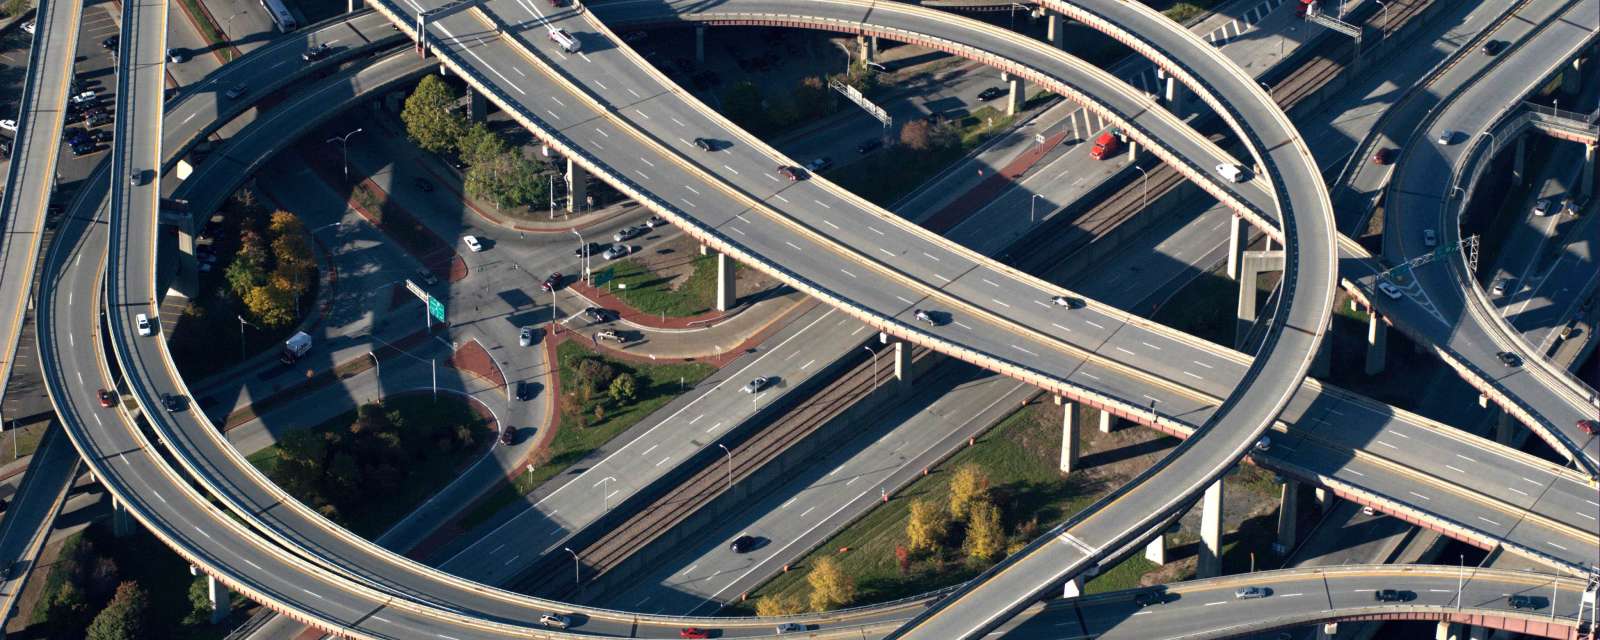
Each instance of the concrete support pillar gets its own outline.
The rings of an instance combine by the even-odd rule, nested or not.
[[[1441,621],[1436,624],[1435,640],[1458,640],[1459,627],[1456,625],[1447,621]]]
[[[1260,273],[1282,271],[1285,267],[1285,254],[1281,251],[1250,251],[1242,253],[1239,257],[1238,273],[1234,276],[1239,284],[1239,292],[1236,316],[1235,348],[1244,349],[1247,336],[1258,317],[1257,307],[1259,306],[1257,278]]]
[[[1338,635],[1338,622],[1332,622],[1330,623],[1326,623],[1319,628],[1317,636],[1318,640],[1328,640],[1334,638]]]
[[[1364,372],[1368,375],[1376,375],[1385,370],[1388,335],[1388,328],[1380,313],[1374,310],[1369,314],[1367,337],[1367,351]]]
[[[735,282],[734,263],[726,254],[717,253],[717,282],[716,309],[720,311],[726,311],[731,309],[735,306],[737,298]]]
[[[1515,436],[1518,425],[1517,421],[1508,413],[1502,410],[1496,410],[1497,416],[1495,425],[1493,428],[1493,439],[1498,443],[1504,445],[1511,445]]]
[[[1219,478],[1210,486],[1205,491],[1202,503],[1201,541],[1199,547],[1197,569],[1197,577],[1203,579],[1221,575],[1221,560],[1220,555],[1222,534],[1224,487],[1223,480]]]
[[[1148,543],[1146,547],[1144,556],[1148,561],[1158,565],[1163,565],[1167,563],[1167,534],[1164,532],[1159,534]]]
[[[876,36],[857,35],[857,42],[860,59],[862,63],[875,61],[878,53],[878,48],[879,42]]]
[[[1317,487],[1314,491],[1314,495],[1319,508],[1324,514],[1331,508],[1333,501],[1338,498],[1330,491],[1322,487]]]
[[[1063,587],[1063,598],[1075,598],[1083,595],[1085,582],[1085,579],[1081,574],[1066,582]]]
[[[912,346],[902,340],[895,340],[891,346],[891,355],[893,362],[893,371],[894,379],[898,381],[902,390],[909,390],[912,379],[911,360]]]
[[[1526,151],[1527,135],[1520,135],[1517,139],[1515,146],[1513,161],[1513,174],[1512,176],[1513,184],[1520,184],[1524,182],[1526,178],[1525,168],[1526,162]]]
[[[1299,499],[1300,481],[1285,478],[1281,487],[1280,504],[1276,548],[1280,555],[1285,555],[1294,548],[1297,538],[1297,526]]]
[[[135,531],[135,521],[127,509],[126,505],[116,498],[113,498],[112,528],[114,537],[120,538],[132,535]]]
[[[1068,474],[1077,469],[1080,455],[1080,437],[1076,403],[1063,400],[1060,396],[1056,396],[1056,400],[1063,410],[1063,432],[1060,459],[1060,471],[1064,474]]]
[[[208,597],[212,606],[211,620],[212,624],[220,623],[228,617],[231,612],[231,592],[222,584],[213,577],[207,576],[207,583]]]
[[[1249,225],[1240,217],[1236,215],[1231,217],[1229,229],[1229,249],[1227,265],[1227,274],[1229,278],[1237,280],[1240,274],[1244,252],[1247,248],[1249,243]]]
[[[1007,115],[1015,115],[1022,111],[1026,98],[1026,88],[1024,79],[1014,76],[1009,76],[1007,80],[1009,84],[1009,92],[1007,100]]]
[[[705,35],[707,27],[703,25],[697,25],[695,29],[695,60],[696,64],[703,65],[705,62]]]
[[[1126,140],[1128,150],[1125,159],[1124,165],[1132,165],[1137,161],[1139,148],[1138,147],[1138,143],[1129,136]]]
[[[572,212],[578,212],[586,209],[587,203],[587,184],[589,177],[587,169],[568,158],[566,178],[568,191],[567,211]]]
[[[482,93],[469,87],[468,94],[469,118],[471,122],[485,122],[487,115],[487,101]]]
[[[1065,18],[1061,14],[1051,11],[1045,10],[1047,21],[1047,40],[1053,46],[1057,48],[1064,48],[1064,36]]]
[[[1597,145],[1585,145],[1584,150],[1584,162],[1580,172],[1575,191],[1575,197],[1581,198],[1591,195],[1596,187],[1596,167]]]
[[[1560,91],[1569,96],[1576,96],[1582,88],[1582,83],[1584,76],[1582,70],[1586,62],[1583,57],[1577,57],[1572,60],[1570,64],[1570,68],[1563,71],[1562,76],[1562,83]]]
[[[1099,414],[1099,431],[1102,433],[1111,433],[1114,429],[1117,418],[1109,413],[1102,410]]]

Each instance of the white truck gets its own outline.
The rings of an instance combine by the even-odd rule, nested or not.
[[[304,332],[297,332],[284,342],[282,353],[280,359],[284,364],[292,364],[309,351],[313,343],[312,337]]]

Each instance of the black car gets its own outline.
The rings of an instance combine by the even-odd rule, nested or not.
[[[1481,49],[1483,53],[1490,56],[1494,56],[1504,50],[1507,45],[1506,41],[1498,40],[1490,40],[1483,45]]]
[[[322,59],[331,53],[333,49],[328,43],[320,43],[310,48],[301,55],[304,62],[313,62]]]
[[[91,114],[88,120],[87,125],[91,127],[97,127],[109,124],[113,121],[112,115],[102,112]]]
[[[517,383],[515,397],[520,401],[528,401],[533,397],[534,391],[534,387],[531,383],[523,381]]]
[[[1503,365],[1509,368],[1514,368],[1522,366],[1523,362],[1521,358],[1516,354],[1508,351],[1497,352],[1497,357]]]
[[[502,430],[499,436],[499,440],[500,444],[507,446],[514,444],[516,431],[514,427],[506,426]]]
[[[117,48],[121,39],[117,34],[104,39],[101,43],[102,48],[109,50],[113,50]]]
[[[585,245],[583,245],[574,250],[574,257],[582,258],[586,256],[597,255],[605,250],[608,245],[603,245],[596,242],[590,242]]]
[[[556,272],[549,275],[541,284],[542,291],[548,292],[552,292],[560,288],[563,281],[563,276],[560,272]]]
[[[989,87],[980,92],[977,97],[981,101],[988,101],[996,99],[1007,94],[1007,90],[999,87]]]
[[[1374,592],[1374,600],[1381,603],[1396,602],[1403,602],[1408,600],[1406,593],[1399,590],[1391,589],[1380,589]]]
[[[692,140],[694,145],[703,151],[711,152],[715,150],[715,146],[709,139],[701,137],[697,137]]]
[[[757,540],[755,537],[747,535],[740,535],[729,544],[729,549],[737,553],[745,553],[751,550],[756,546]]]
[[[598,307],[587,307],[583,313],[586,319],[593,323],[601,323],[609,321],[615,318],[615,312],[609,309]]]
[[[94,142],[103,143],[109,143],[112,139],[112,135],[111,131],[103,129],[98,129],[90,132],[89,135],[90,139]]]
[[[71,150],[74,156],[83,156],[94,152],[97,148],[92,144],[75,144],[71,146]]]
[[[1154,591],[1142,591],[1135,594],[1133,600],[1137,606],[1144,607],[1163,603],[1163,595]]]
[[[181,411],[185,405],[182,397],[174,394],[162,394],[162,402],[165,408],[170,412],[174,412]]]
[[[878,138],[874,138],[861,142],[856,149],[859,154],[867,154],[882,147],[883,143],[882,139]]]
[[[1508,597],[1508,605],[1514,609],[1520,610],[1524,609],[1535,610],[1544,607],[1544,599],[1538,597],[1522,595],[1513,595]]]

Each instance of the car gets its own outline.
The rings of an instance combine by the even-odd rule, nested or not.
[[[647,233],[650,228],[644,225],[632,225],[621,229],[613,234],[613,242],[623,242]]]
[[[937,322],[933,315],[927,311],[922,309],[914,309],[913,314],[915,319],[931,326],[937,326]]]
[[[466,235],[461,239],[471,252],[475,253],[483,251],[484,247],[480,240],[476,236],[470,235]]]
[[[120,42],[120,36],[114,35],[102,40],[100,44],[104,49],[111,50],[115,50],[118,46]]]
[[[679,633],[679,637],[683,639],[706,639],[711,637],[710,631],[703,629],[692,627],[680,629]]]
[[[513,445],[515,440],[516,431],[515,427],[507,425],[501,431],[499,435],[498,440],[501,445],[508,446]]]
[[[1153,591],[1141,591],[1134,595],[1133,601],[1136,606],[1144,607],[1162,603],[1163,599],[1160,593]]]
[[[533,397],[535,388],[533,384],[525,381],[517,382],[516,392],[515,393],[517,400],[522,401],[528,401]]]
[[[786,179],[791,182],[798,181],[801,175],[799,171],[796,168],[784,165],[776,167],[775,171],[778,176]]]
[[[1398,300],[1403,297],[1403,292],[1396,286],[1389,282],[1385,281],[1378,283],[1377,288],[1384,294],[1392,299]]]
[[[1272,445],[1270,436],[1264,435],[1259,439],[1258,439],[1254,445],[1254,450],[1260,452],[1265,452],[1270,451]]]
[[[534,331],[532,327],[522,327],[519,331],[519,346],[526,347],[533,345]]]
[[[169,63],[176,64],[180,64],[186,62],[189,58],[189,54],[187,50],[180,48],[169,48],[166,52],[166,58]]]
[[[322,59],[331,53],[333,49],[331,45],[327,43],[320,43],[311,47],[302,54],[302,58],[304,62],[313,62]]]
[[[1491,294],[1498,296],[1505,295],[1511,288],[1512,278],[1500,278],[1494,282],[1491,288]]]
[[[1600,421],[1592,420],[1578,420],[1574,426],[1581,432],[1590,435],[1600,435]]]
[[[224,92],[224,97],[230,100],[236,99],[246,94],[249,90],[248,85],[242,82],[234,85]]]
[[[98,148],[91,144],[74,144],[70,147],[74,156],[82,156],[94,152]]]
[[[741,388],[741,392],[748,394],[754,394],[760,392],[769,385],[769,377],[761,376],[750,381]]]
[[[630,246],[626,244],[614,244],[602,253],[602,257],[606,260],[613,260],[630,254],[632,250]]]
[[[777,625],[775,628],[776,634],[802,633],[806,631],[806,627],[799,623],[789,622]]]
[[[130,183],[134,186],[140,186],[144,184],[145,180],[144,176],[146,172],[142,169],[138,168],[134,168],[130,170]]]
[[[825,170],[833,166],[833,160],[829,157],[824,156],[814,159],[805,166],[812,173],[817,173]]]
[[[864,155],[880,148],[883,146],[883,142],[881,138],[872,138],[859,143],[856,149],[857,153]]]
[[[1235,591],[1235,598],[1241,600],[1258,599],[1270,596],[1270,591],[1266,588],[1254,586],[1248,586]]]
[[[624,344],[629,340],[624,336],[615,330],[607,329],[596,333],[594,337],[596,341],[604,340],[617,342],[619,344]]]
[[[1238,183],[1246,180],[1247,173],[1242,165],[1224,163],[1216,166],[1215,169],[1219,175],[1232,182]]]
[[[1395,149],[1394,148],[1381,148],[1375,151],[1371,159],[1372,163],[1376,165],[1387,165],[1392,163]]]
[[[97,97],[96,91],[87,90],[78,93],[70,97],[70,103],[78,105],[86,105],[94,103]]]
[[[554,613],[546,613],[540,617],[540,624],[547,627],[552,627],[564,629],[570,625],[571,621],[570,617],[566,615]]]
[[[108,408],[114,406],[116,402],[116,395],[108,389],[101,388],[96,392],[100,406]]]
[[[1377,513],[1373,507],[1369,506],[1362,506],[1361,513],[1366,516],[1375,516]]]
[[[748,535],[739,535],[734,540],[729,543],[729,549],[737,553],[745,553],[753,549],[757,541],[755,537]]]
[[[586,319],[593,323],[601,323],[609,321],[615,318],[615,314],[612,310],[601,307],[591,307],[586,308],[583,313]]]
[[[644,226],[651,229],[667,226],[671,223],[668,220],[660,216],[652,216],[644,222]]]
[[[588,256],[596,254],[604,250],[608,246],[595,242],[590,242],[581,246],[574,250],[574,257],[582,258]]]
[[[1006,95],[1007,91],[1006,89],[999,87],[988,87],[983,90],[977,95],[977,99],[981,101],[990,101]]]
[[[715,151],[715,147],[710,139],[700,137],[693,138],[693,144],[702,151],[710,152]]]
[[[107,130],[95,130],[89,132],[89,137],[92,142],[101,143],[108,143],[112,141],[112,133]]]
[[[1055,306],[1070,309],[1082,308],[1087,305],[1084,300],[1080,298],[1065,296],[1054,296],[1051,300]]]
[[[434,187],[431,182],[424,178],[418,177],[412,181],[415,188],[425,193],[430,193],[434,191]]]
[[[1494,56],[1503,51],[1507,44],[1504,40],[1489,40],[1482,45],[1481,50],[1485,55]]]
[[[541,290],[547,292],[552,292],[560,288],[564,277],[561,272],[552,272],[541,284]]]
[[[1379,589],[1373,592],[1374,601],[1379,602],[1403,602],[1407,600],[1407,594],[1402,591],[1394,589]]]
[[[0,119],[0,130],[3,130],[15,133],[17,130],[17,121],[13,119]]]
[[[1507,597],[1507,603],[1511,608],[1520,610],[1524,609],[1535,610],[1543,608],[1544,604],[1543,599],[1538,597],[1522,595],[1512,595]]]
[[[164,393],[161,396],[163,405],[166,410],[170,412],[175,412],[180,411],[184,408],[185,404],[182,397],[174,394]]]
[[[1441,131],[1436,140],[1438,144],[1447,146],[1453,144],[1456,134],[1454,130],[1446,129]]]
[[[36,30],[36,21],[31,20],[24,23],[21,28],[25,32],[30,35],[35,34]]]
[[[136,315],[135,320],[137,331],[140,336],[152,336],[154,333],[154,328],[148,316],[144,312]]]
[[[88,126],[93,127],[103,126],[109,124],[113,121],[113,117],[108,113],[101,112],[90,114],[87,123]]]
[[[1422,234],[1424,245],[1427,247],[1435,247],[1438,243],[1436,230],[1429,228],[1428,229],[1424,229]]]
[[[1552,206],[1556,203],[1550,198],[1539,198],[1532,207],[1532,213],[1537,216],[1548,216],[1555,210],[1559,210],[1560,207]]]
[[[1507,351],[1501,351],[1496,354],[1497,359],[1505,366],[1509,368],[1516,368],[1522,366],[1523,360],[1515,353]]]

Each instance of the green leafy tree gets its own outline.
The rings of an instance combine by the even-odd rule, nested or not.
[[[948,531],[949,517],[942,508],[932,501],[918,498],[911,503],[906,531],[909,550],[916,552],[930,552],[938,550],[943,544]]]
[[[521,155],[520,150],[513,149],[494,155],[480,155],[477,162],[470,165],[465,176],[465,188],[470,196],[490,200],[499,208],[509,208],[529,205],[544,201],[548,198],[546,179],[536,164]]]
[[[147,620],[149,605],[149,597],[145,590],[135,582],[127,581],[120,584],[110,602],[104,607],[87,628],[86,640],[137,640],[148,637]]]
[[[830,557],[825,557],[816,561],[807,577],[807,581],[811,588],[809,603],[813,611],[825,611],[843,606],[851,602],[855,596],[856,586],[853,578],[844,572],[837,561]]]
[[[225,278],[228,283],[230,291],[242,299],[252,290],[265,283],[266,275],[261,264],[245,255],[238,255],[229,265],[224,274]]]
[[[954,518],[961,519],[967,518],[971,506],[977,503],[987,501],[990,482],[986,473],[977,464],[967,463],[961,465],[953,472],[949,485],[949,512]]]
[[[621,373],[614,378],[609,387],[609,395],[612,400],[620,404],[631,402],[636,398],[637,381],[630,373]]]
[[[499,136],[482,123],[474,123],[462,133],[457,145],[461,159],[469,165],[475,165],[500,156],[507,154],[509,150],[507,143]]]
[[[91,610],[82,590],[70,580],[60,584],[41,599],[35,607],[34,622],[45,630],[47,637],[57,638],[72,637],[80,632],[89,621]]]
[[[190,584],[187,594],[191,609],[189,613],[185,615],[183,621],[185,625],[194,626],[209,623],[213,608],[209,595],[207,576],[197,576]]]
[[[423,78],[405,102],[401,115],[409,137],[423,149],[432,152],[442,152],[456,149],[459,140],[467,129],[467,120],[452,110],[458,98],[455,92],[443,79],[436,75],[428,75]]]
[[[587,358],[580,361],[577,367],[577,381],[580,389],[586,389],[596,392],[601,389],[608,389],[612,382],[617,376],[615,368],[605,362],[592,358]]]
[[[964,549],[970,559],[977,561],[988,561],[1003,549],[1006,541],[1001,521],[999,508],[987,499],[980,499],[970,505]]]

